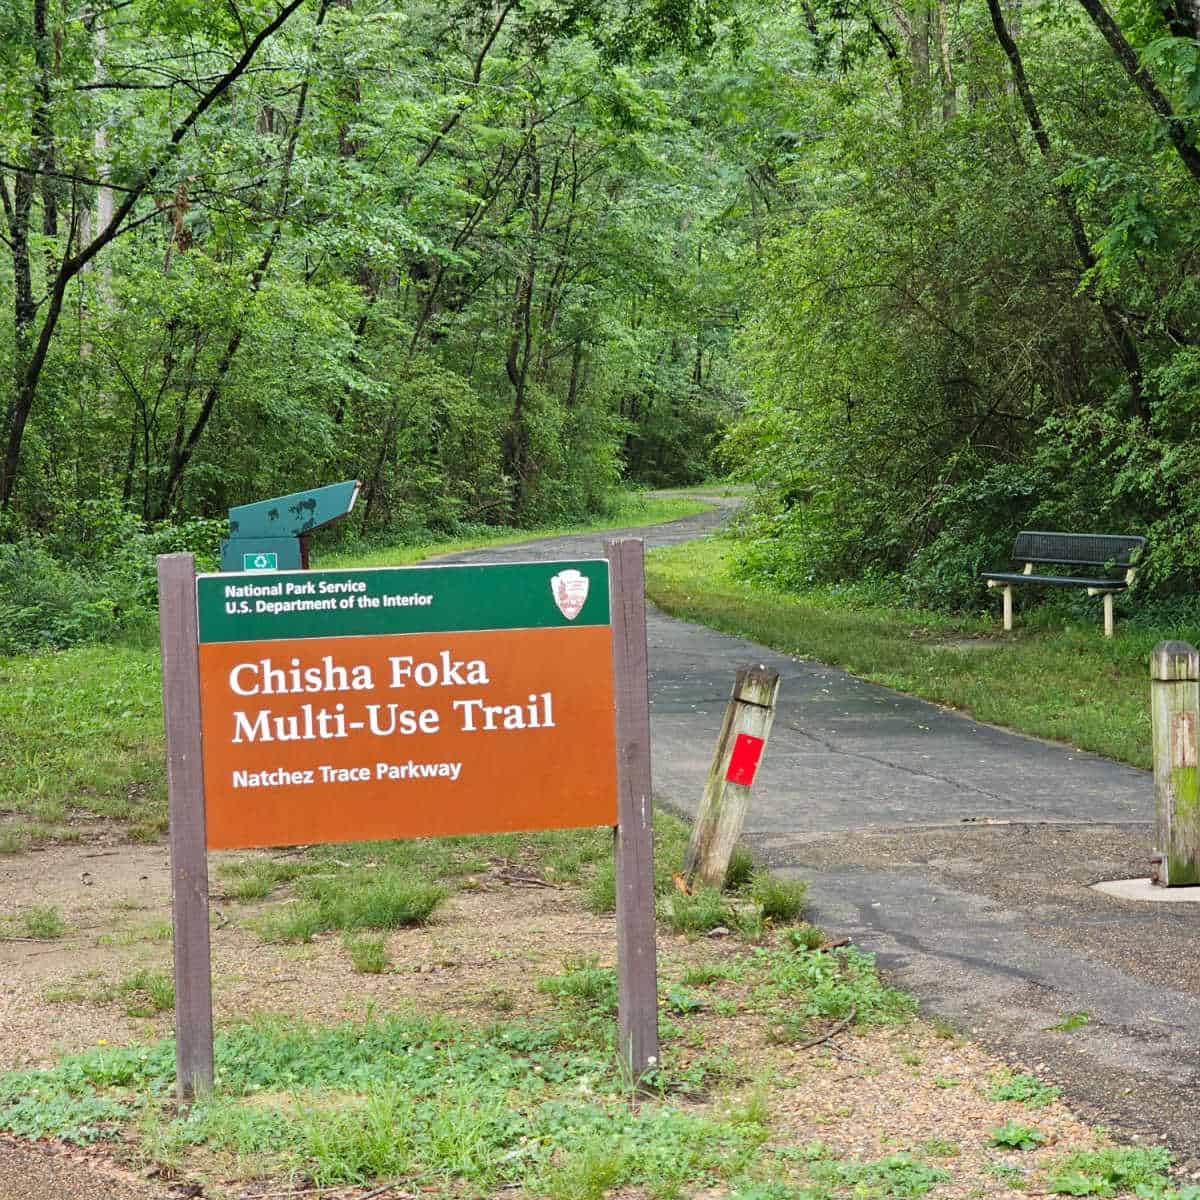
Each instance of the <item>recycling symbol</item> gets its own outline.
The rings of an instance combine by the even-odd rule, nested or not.
[[[257,569],[267,569],[270,564],[268,557],[264,554],[257,554],[254,559],[254,567]]]

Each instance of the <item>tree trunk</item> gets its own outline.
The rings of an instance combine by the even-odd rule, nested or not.
[[[1048,160],[1052,157],[1051,143],[1024,71],[1022,56],[1007,26],[998,0],[986,0],[997,39],[1009,60],[1015,85],[1036,143],[1042,156]],[[1130,411],[1144,422],[1149,416],[1143,391],[1142,371],[1137,343],[1121,316],[1112,305],[1101,299],[1096,300],[1117,356],[1126,375],[1130,390]],[[1096,264],[1075,200],[1063,185],[1057,185],[1055,191],[1068,223],[1076,252],[1085,273]]]

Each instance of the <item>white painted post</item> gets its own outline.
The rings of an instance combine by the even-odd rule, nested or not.
[[[1003,627],[1004,631],[1012,631],[1013,627],[1013,589],[1012,585],[1006,585],[1003,590]]]
[[[698,875],[702,883],[717,888],[722,887],[733,849],[741,832],[753,780],[772,725],[780,681],[779,674],[761,665],[739,669],[737,674],[685,859],[684,878],[690,888]]]
[[[1200,653],[1184,641],[1165,641],[1156,646],[1151,657],[1151,691],[1154,788],[1157,814],[1157,849],[1161,857],[1157,882],[1164,886],[1200,886],[1200,757],[1196,735],[1200,724]]]

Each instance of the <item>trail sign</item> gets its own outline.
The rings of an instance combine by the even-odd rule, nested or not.
[[[614,827],[617,927],[619,1056],[633,1084],[658,1060],[647,665],[642,543],[625,539],[607,544],[605,560],[308,572],[271,570],[197,577],[191,554],[160,555],[158,566],[169,802],[176,999],[177,1094],[183,1099],[212,1087],[213,1067],[207,849],[608,824]]]
[[[197,578],[199,660],[208,847],[229,848],[616,824],[613,674],[607,561],[208,575]]]

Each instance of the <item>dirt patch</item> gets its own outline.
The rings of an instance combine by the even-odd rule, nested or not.
[[[1009,1066],[949,1033],[920,1022],[882,1029],[848,1029],[815,1047],[777,1043],[770,1016],[755,1005],[752,984],[714,977],[697,1011],[667,1011],[678,1069],[706,1057],[725,1060],[721,1079],[670,1096],[673,1104],[717,1117],[758,1102],[769,1145],[832,1163],[908,1155],[948,1175],[928,1193],[935,1198],[1025,1196],[1047,1160],[1065,1148],[1092,1148],[1103,1141],[1058,1100],[1038,1109],[987,1098],[995,1080]],[[614,921],[585,912],[577,887],[527,885],[483,877],[453,897],[427,926],[388,934],[389,970],[377,975],[356,974],[340,935],[320,935],[309,945],[264,944],[246,923],[288,901],[286,895],[255,903],[216,902],[211,940],[217,1026],[261,1012],[315,1023],[361,1017],[369,1013],[443,1013],[478,1025],[546,1016],[558,1002],[535,985],[570,961],[611,965],[615,958]],[[120,1000],[96,1001],[102,986],[138,970],[170,971],[170,945],[161,935],[169,914],[169,877],[164,847],[61,847],[0,861],[0,907],[11,916],[36,905],[57,907],[68,927],[62,940],[0,942],[0,1067],[49,1066],[64,1052],[142,1042],[172,1033],[173,1015],[129,1016]],[[307,1189],[281,1180],[246,1182],[218,1158],[176,1181],[148,1180],[146,1162],[11,1142],[0,1148],[0,1198],[113,1197],[126,1200],[184,1195],[191,1183],[216,1200],[262,1195],[362,1196],[372,1188]],[[660,974],[665,989],[681,984],[687,971],[753,961],[758,950],[727,937],[688,939],[660,930]],[[1035,1125],[1045,1141],[1030,1153],[993,1147],[988,1134],[1008,1120]],[[17,1190],[9,1177],[43,1181]]]

